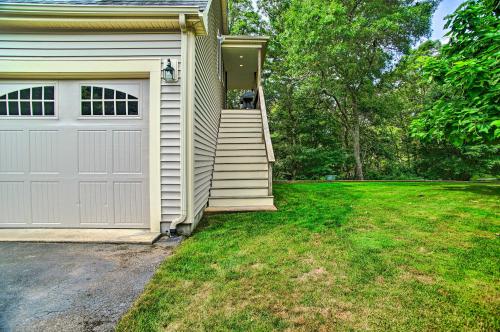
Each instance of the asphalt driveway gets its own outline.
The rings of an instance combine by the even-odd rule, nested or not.
[[[164,239],[153,245],[62,244],[22,243],[0,243],[0,331],[109,331],[113,329],[118,319],[131,305],[159,265],[171,252],[177,241]]]

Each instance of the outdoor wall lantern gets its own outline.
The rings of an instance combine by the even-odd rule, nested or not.
[[[177,81],[178,80],[177,69],[177,60],[170,61],[172,60],[167,58],[167,62],[164,66],[162,70],[162,76],[163,80],[167,83],[172,83]]]

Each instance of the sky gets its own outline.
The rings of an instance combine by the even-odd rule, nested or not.
[[[442,0],[442,1],[435,12],[432,21],[432,30],[433,30],[431,39],[436,40],[441,40],[442,42],[446,42],[446,38],[443,36],[448,32],[444,30],[444,26],[446,22],[445,17],[450,14],[453,13],[458,6],[466,0]]]

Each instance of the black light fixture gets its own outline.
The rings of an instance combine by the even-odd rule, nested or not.
[[[175,69],[172,65],[172,63],[170,59],[167,60],[167,65],[163,68],[162,73],[163,80],[168,83],[177,81],[176,80]]]

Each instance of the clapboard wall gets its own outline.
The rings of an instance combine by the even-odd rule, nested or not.
[[[219,1],[212,1],[208,16],[208,36],[196,37],[195,46],[195,71],[194,104],[194,207],[195,224],[200,219],[208,200],[214,166],[215,155],[220,118],[223,101],[223,87],[218,71],[218,55],[219,49],[218,32],[222,32],[221,6]]]
[[[223,102],[223,87],[218,71],[219,62],[218,57],[219,48],[217,36],[222,30],[221,6],[219,1],[213,1],[208,13],[208,36],[196,37],[195,64],[194,109],[194,204],[194,220],[195,224],[199,221],[207,204],[212,180],[220,118]]]

